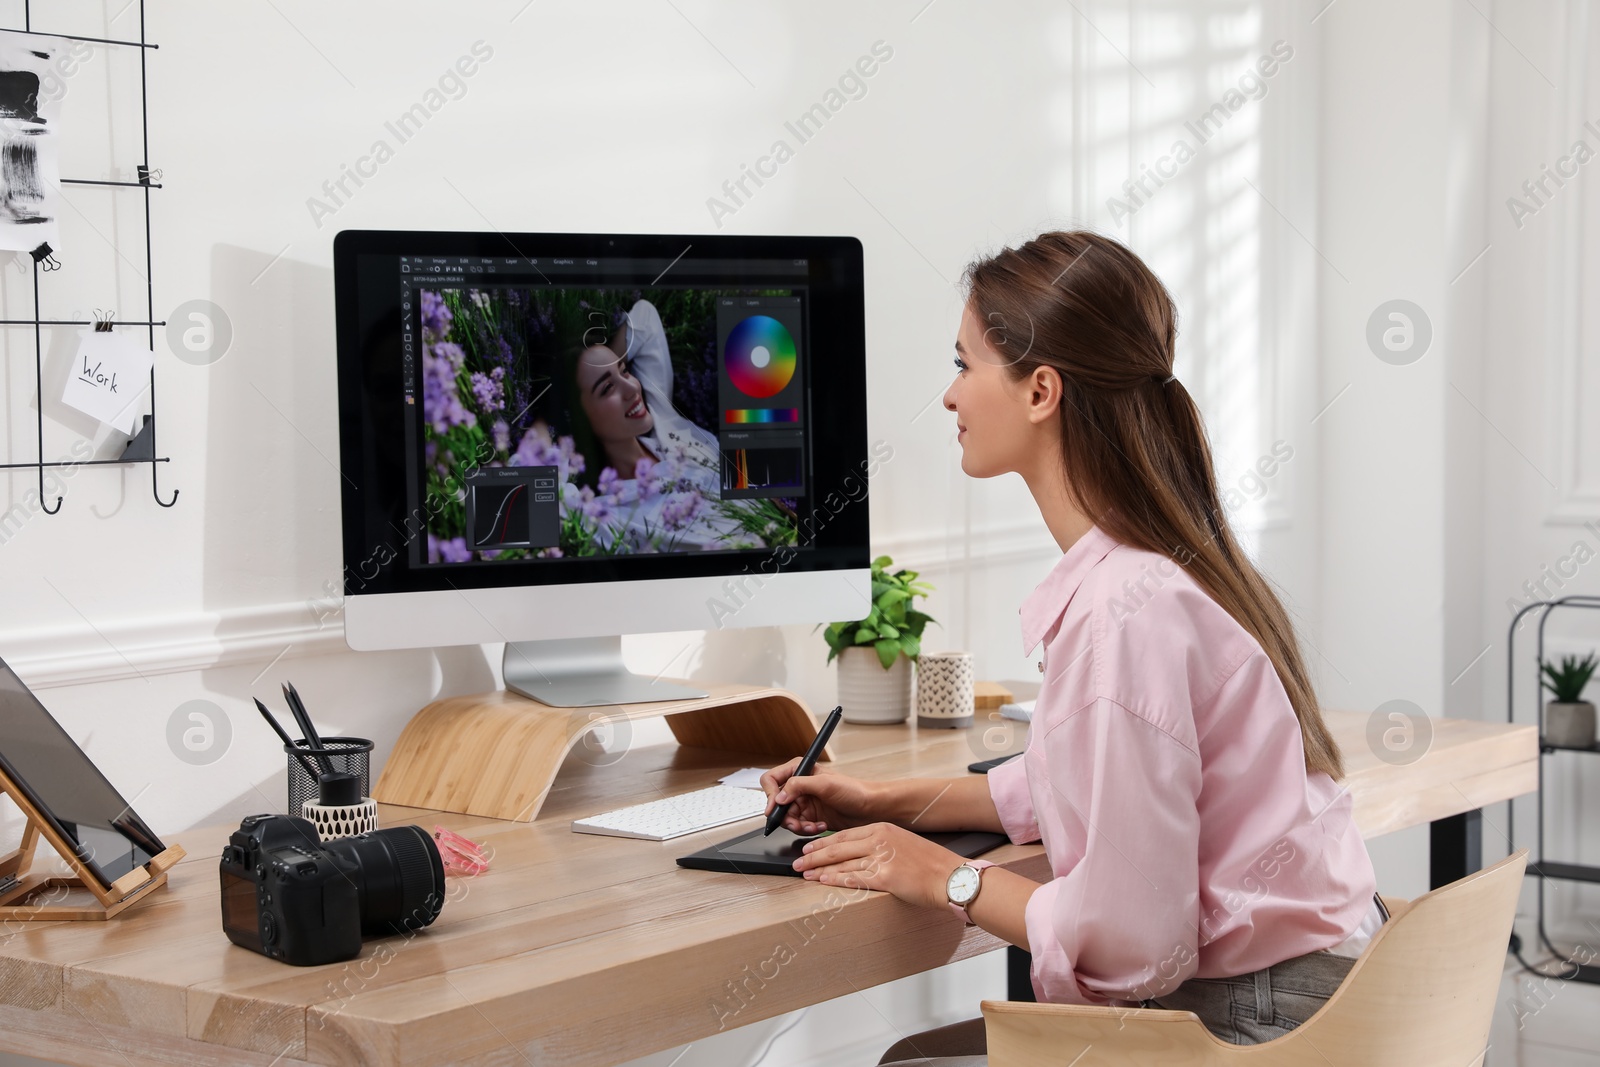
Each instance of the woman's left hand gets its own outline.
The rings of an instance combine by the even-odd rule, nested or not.
[[[795,866],[805,878],[826,884],[886,891],[910,903],[927,907],[947,906],[946,885],[950,873],[965,860],[960,855],[894,823],[878,822],[842,830],[807,843]]]

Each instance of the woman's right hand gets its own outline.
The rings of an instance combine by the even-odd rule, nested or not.
[[[769,815],[779,803],[790,802],[782,826],[799,836],[811,836],[827,830],[839,830],[883,820],[875,810],[879,798],[874,784],[815,765],[811,774],[800,776],[794,775],[803,758],[797,757],[784,764],[767,771],[761,776],[760,783],[768,798],[764,814]]]

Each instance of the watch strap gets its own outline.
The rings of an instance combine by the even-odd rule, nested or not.
[[[975,925],[973,921],[968,914],[965,906],[954,901],[947,900],[948,905],[955,914],[962,919],[966,925]],[[993,862],[971,858],[960,865],[970,867],[981,873],[984,869],[995,866]],[[980,879],[980,892],[981,890],[981,877]],[[972,899],[976,899],[977,893]]]

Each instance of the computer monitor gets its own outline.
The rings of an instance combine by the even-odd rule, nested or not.
[[[554,706],[586,706],[703,696],[701,691],[628,674],[621,657],[621,634],[832,621],[866,615],[870,605],[867,482],[888,452],[867,446],[862,249],[850,237],[349,231],[334,240],[346,639],[357,650],[503,642],[506,687]]]

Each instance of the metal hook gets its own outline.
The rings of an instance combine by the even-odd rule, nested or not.
[[[54,509],[44,504],[46,498],[43,479],[43,466],[42,462],[37,468],[38,472],[39,496],[42,510],[49,515],[57,514],[61,509],[63,499],[59,494],[56,499]]]
[[[157,474],[158,464],[155,460],[151,463],[152,481],[152,492],[156,503],[163,508],[169,508],[174,506],[182,490],[174,490],[170,501],[163,501],[160,496],[157,481]]]
[[[169,508],[174,506],[181,492],[175,488],[169,501],[163,501],[160,494],[158,480],[159,461],[156,446],[156,425],[154,395],[154,382],[152,370],[151,393],[151,412],[146,418],[141,433],[148,431],[149,459],[151,471],[152,495],[158,505],[164,508]]]

